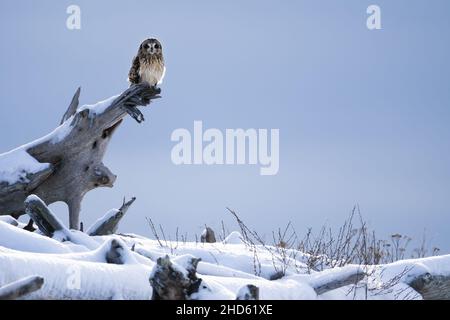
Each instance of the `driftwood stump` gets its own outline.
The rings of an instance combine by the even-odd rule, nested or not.
[[[201,242],[206,243],[215,243],[216,241],[215,233],[214,232],[210,227],[206,227],[202,233],[201,236]]]
[[[158,258],[155,268],[149,280],[151,285],[153,288],[153,295],[152,300],[186,300],[190,299],[191,295],[198,292],[202,279],[197,278],[196,272],[198,263],[201,259],[193,258],[191,259],[186,267],[186,272],[173,265],[168,256]]]
[[[79,216],[81,208],[81,202],[85,194],[91,190],[100,187],[112,187],[116,177],[103,163],[102,160],[112,135],[127,114],[131,115],[137,122],[142,122],[144,117],[137,107],[149,104],[152,99],[159,98],[160,89],[146,84],[139,84],[131,86],[102,110],[97,110],[86,107],[78,108],[80,90],[78,89],[62,119],[60,129],[64,129],[65,135],[56,141],[50,135],[26,146],[26,152],[41,163],[49,163],[48,167],[38,172],[26,173],[26,178],[11,184],[5,181],[0,181],[0,215],[11,215],[17,218],[25,213],[24,200],[31,194],[35,194],[48,205],[58,201],[64,202],[68,205],[71,229],[79,229]]]
[[[249,284],[240,289],[237,294],[236,300],[259,300],[259,288],[253,285]]]

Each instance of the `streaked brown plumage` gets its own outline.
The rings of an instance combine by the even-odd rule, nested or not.
[[[164,59],[162,52],[162,45],[157,39],[151,38],[143,41],[140,46],[137,55],[134,57],[131,68],[128,75],[128,79],[131,84],[136,84],[146,82],[153,86],[161,83],[164,77],[165,71]]]

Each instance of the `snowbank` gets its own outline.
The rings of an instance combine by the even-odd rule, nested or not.
[[[237,233],[233,233],[226,241],[217,243],[169,242],[161,244],[157,241],[129,234],[90,237],[79,232],[74,233],[73,242],[69,241],[62,242],[43,236],[37,232],[31,233],[1,220],[0,221],[0,287],[21,279],[32,276],[42,277],[45,281],[41,289],[27,295],[26,299],[150,299],[152,295],[152,288],[149,281],[158,258],[168,255],[175,269],[187,275],[188,262],[194,257],[201,259],[197,268],[197,277],[203,279],[201,289],[192,295],[191,299],[235,299],[239,295],[245,295],[246,286],[253,285],[259,288],[259,299],[418,299],[422,298],[407,284],[410,278],[425,273],[444,275],[450,275],[450,255],[423,259],[406,260],[386,265],[374,266],[362,266],[350,265],[343,268],[336,268],[318,272],[310,271],[302,261],[302,253],[298,254],[299,260],[283,265],[282,260],[273,255],[277,251],[260,246],[247,246],[241,239]],[[323,286],[328,287],[333,280],[338,280],[362,272],[369,274],[362,281],[335,289],[321,291]],[[273,274],[285,272],[278,280],[270,280]],[[108,261],[112,251],[116,262]]]

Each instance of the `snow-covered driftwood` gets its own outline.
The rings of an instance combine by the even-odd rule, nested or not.
[[[0,300],[12,300],[20,298],[40,289],[44,282],[44,278],[37,276],[30,276],[25,278],[24,278],[11,283],[0,288]]]
[[[56,232],[60,232],[65,233],[65,236],[69,239],[70,235],[64,226],[49,209],[43,201],[38,197],[34,195],[29,195],[25,201],[25,211],[36,224],[41,232],[45,235],[49,237],[53,237]]]
[[[200,259],[192,258],[187,261],[185,268],[180,267],[175,264],[173,264],[168,255],[158,258],[155,268],[150,277],[150,283],[153,288],[153,300],[185,300],[190,299],[192,294],[196,293],[199,289],[202,279],[197,278],[196,271]]]
[[[214,232],[210,227],[206,227],[202,233],[200,238],[201,242],[206,243],[215,243],[216,241],[215,233]]]
[[[59,238],[50,238],[36,232],[29,232],[0,220],[0,288],[20,279],[35,275],[45,279],[42,288],[23,297],[27,299],[154,299],[343,299],[389,299],[406,298],[443,299],[448,298],[448,277],[450,273],[450,256],[445,256],[411,260],[379,266],[360,266],[352,265],[309,273],[299,260],[296,266],[289,266],[284,277],[278,280],[268,280],[269,275],[273,273],[274,265],[273,254],[259,247],[258,256],[262,274],[254,274],[254,252],[243,244],[216,243],[212,244],[167,242],[163,247],[157,241],[138,236],[118,235],[92,236],[71,230],[72,240],[61,242]]]
[[[65,241],[84,246],[87,248],[93,249],[97,247],[94,241],[87,235],[78,231],[71,231],[58,219],[38,196],[34,195],[29,195],[25,201],[25,211],[36,224],[41,232],[46,236],[61,241]]]
[[[39,253],[23,253],[13,250],[0,250],[0,285],[7,284],[24,277],[35,274],[44,279],[44,283],[41,289],[30,294],[25,298],[36,299],[151,299],[152,289],[148,282],[148,277],[152,269],[152,264],[138,258],[119,239],[111,239],[95,250],[77,253],[57,254],[44,255]]]
[[[450,275],[445,276],[443,275],[433,275],[427,272],[417,276],[411,280],[408,284],[415,290],[420,293],[424,300],[450,300]]]
[[[0,155],[0,215],[10,215],[17,217],[25,213],[24,200],[31,194],[37,194],[47,205],[61,200],[69,206],[70,229],[79,229],[79,216],[82,199],[87,192],[98,187],[112,187],[116,177],[103,163],[102,159],[112,135],[127,114],[139,122],[143,121],[144,117],[137,107],[149,104],[151,100],[159,97],[160,89],[144,84],[132,86],[120,95],[101,102],[95,105],[86,105],[78,108],[78,103],[80,91],[78,89],[63,118],[61,125],[48,135],[36,141]]]
[[[259,300],[259,288],[253,285],[246,285],[239,290],[237,294],[236,300]]]
[[[365,278],[366,274],[361,267],[357,266],[348,266],[346,267],[326,270],[317,273],[311,276],[309,281],[315,292],[319,295],[323,294],[330,291],[350,285],[354,285]]]
[[[402,261],[381,266],[362,266],[354,265],[309,272],[307,266],[302,261],[302,253],[298,252],[288,261],[277,258],[275,252],[267,246],[256,246],[249,248],[234,231],[234,240],[214,243],[178,242],[151,240],[138,235],[114,234],[103,235],[103,230],[114,231],[121,215],[107,214],[89,229],[98,231],[91,235],[67,228],[36,195],[30,195],[25,202],[26,210],[40,230],[33,233],[22,229],[23,224],[11,219],[0,219],[0,286],[5,297],[32,299],[239,299],[247,300],[266,299],[363,299],[380,298],[395,299],[402,298],[449,299],[450,256],[444,256]],[[31,292],[35,287],[26,281],[10,285],[19,279],[23,279],[34,275],[45,280],[40,290]],[[271,274],[283,267],[284,277],[271,281]],[[133,200],[124,204],[121,208],[110,212],[126,211]],[[255,254],[258,261],[255,265]]]
[[[105,235],[114,234],[117,230],[120,221],[133,203],[137,199],[134,197],[126,203],[124,199],[122,206],[118,209],[113,209],[108,212],[101,218],[96,221],[86,232],[91,236]]]
[[[0,221],[2,221],[9,224],[14,226],[18,226],[19,224],[19,223],[16,219],[11,216],[1,216],[0,214]]]

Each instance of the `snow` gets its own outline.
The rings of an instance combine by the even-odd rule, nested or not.
[[[53,144],[59,142],[70,133],[72,127],[71,125],[73,116],[49,134],[30,143],[21,146],[8,152],[0,154],[0,183],[5,182],[11,185],[17,182],[22,182],[24,183],[29,182],[28,175],[36,173],[49,168],[50,164],[46,163],[41,163],[39,162],[27,152],[27,150],[43,142],[48,141]]]
[[[191,261],[196,258],[194,256],[189,254],[185,254],[185,255],[178,256],[173,259],[172,260],[173,265],[174,269],[178,271],[184,275],[186,277],[188,277],[188,273],[189,271],[192,267]]]
[[[97,115],[102,113],[111,105],[114,100],[120,96],[121,95],[116,95],[109,98],[91,105],[84,105],[78,108],[77,111],[79,112],[85,110],[89,110],[89,114],[92,115]]]
[[[7,248],[28,252],[55,253],[68,253],[72,250],[62,243],[58,241],[42,236],[36,233],[32,233],[1,221],[0,222],[0,246]]]
[[[236,297],[233,291],[229,290],[218,281],[217,281],[211,277],[203,277],[203,280],[201,284],[198,292],[193,294],[191,298],[195,300],[234,300]]]
[[[50,164],[46,163],[41,163],[39,162],[29,154],[26,151],[25,147],[21,147],[0,155],[0,182],[6,182],[11,185],[19,181],[22,182],[29,182],[27,175],[39,172],[48,168]]]
[[[67,136],[68,136],[71,131],[73,127],[72,125],[73,115],[66,120],[66,121],[56,128],[56,129],[46,136],[34,142],[33,144],[36,145],[37,142],[45,141],[49,141],[53,144],[59,143],[60,142]]]
[[[18,226],[19,224],[19,223],[16,219],[11,216],[0,216],[0,221],[2,221],[6,223],[14,226]]]
[[[310,271],[303,262],[304,254],[299,252],[287,265],[283,265],[282,260],[276,257],[276,250],[269,246],[249,245],[242,241],[238,232],[233,232],[224,242],[210,243],[164,241],[163,245],[157,241],[140,236],[129,234],[90,237],[85,233],[64,229],[62,236],[46,237],[38,232],[28,232],[8,223],[9,219],[1,218],[0,226],[0,287],[29,276],[44,277],[44,287],[24,298],[31,299],[151,299],[152,291],[149,279],[156,269],[156,259],[168,255],[174,268],[186,276],[192,259],[200,258],[197,269],[197,277],[202,279],[199,290],[190,297],[194,299],[235,299],[238,294],[244,295],[247,285],[254,285],[259,288],[260,299],[418,299],[422,298],[406,284],[411,277],[427,273],[438,275],[450,275],[450,255],[420,259],[404,260],[387,265],[371,266],[348,265],[341,268],[327,269],[321,272]],[[334,279],[340,279],[363,270],[370,275],[357,285],[353,284],[318,295],[314,289],[325,284]],[[106,257],[113,243],[123,264],[108,264]],[[277,280],[270,280],[270,276],[283,270],[285,276]],[[67,234],[70,240],[61,242]],[[387,286],[393,279],[397,279],[392,285]]]
[[[244,242],[243,239],[242,235],[238,232],[237,231],[233,231],[225,238],[223,242],[227,244],[241,244]]]
[[[317,272],[308,277],[307,282],[313,287],[318,287],[324,285],[332,280],[337,278],[341,279],[356,273],[364,273],[364,270],[360,266],[354,265],[349,265],[347,266],[338,268],[338,267],[331,269],[324,270],[323,272]],[[293,278],[297,276],[292,276]]]
[[[33,299],[49,299],[57,297],[65,297],[73,299],[111,299],[117,296],[118,291],[124,299],[147,299],[151,296],[152,290],[148,283],[148,276],[152,268],[142,264],[120,265],[68,259],[57,257],[48,256],[1,253],[0,258],[0,269],[9,271],[0,273],[0,284],[10,283],[18,279],[35,274],[44,278],[43,288],[27,297]]]

